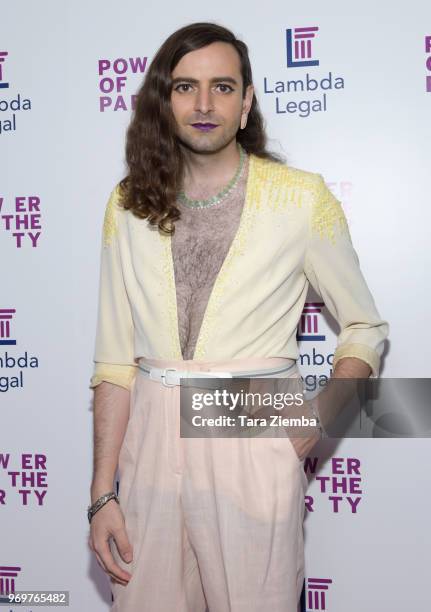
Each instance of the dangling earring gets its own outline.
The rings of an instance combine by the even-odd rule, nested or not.
[[[247,115],[241,117],[241,122],[240,129],[245,129],[247,122]]]

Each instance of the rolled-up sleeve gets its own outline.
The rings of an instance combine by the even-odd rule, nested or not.
[[[325,184],[322,175],[316,175],[316,187],[313,191],[310,214],[309,236],[304,267],[304,271],[309,281],[322,298],[326,307],[341,327],[333,360],[333,368],[342,357],[356,357],[367,363],[372,370],[371,377],[379,377],[381,357],[389,330],[388,322],[382,319],[377,309],[372,295],[361,271],[358,257],[352,243],[347,221],[340,203]]]
[[[134,328],[130,304],[125,285],[119,245],[119,228],[118,215],[122,213],[118,206],[119,196],[118,185],[112,192],[106,207],[103,226],[100,256],[100,268],[97,325],[94,355],[94,368],[90,383],[90,388],[94,388],[103,381],[109,382],[130,389],[136,373],[137,365],[134,358]]]

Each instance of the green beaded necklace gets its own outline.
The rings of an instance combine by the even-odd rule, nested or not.
[[[184,204],[192,208],[200,208],[209,207],[218,204],[235,187],[239,179],[246,157],[246,153],[242,146],[238,143],[240,158],[239,164],[236,172],[234,176],[224,188],[217,194],[206,200],[194,200],[190,199],[185,195],[184,191],[180,191],[177,198]]]

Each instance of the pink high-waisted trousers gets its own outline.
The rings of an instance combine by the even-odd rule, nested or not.
[[[123,562],[112,539],[110,545],[116,564],[133,574],[127,586],[111,582],[114,601],[111,612],[296,612],[304,580],[304,544],[303,539],[304,497],[308,482],[303,466],[288,436],[258,438],[180,438],[180,386],[168,387],[143,375],[139,369],[131,389],[130,416],[119,457],[119,497],[128,536],[133,548],[133,562]],[[278,358],[254,358],[214,361],[141,359],[144,364],[161,368],[173,367],[182,370],[207,371],[240,371],[283,366],[293,360]],[[296,364],[283,377],[301,379]]]

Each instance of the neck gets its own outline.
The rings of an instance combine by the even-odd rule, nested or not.
[[[240,158],[237,142],[234,140],[221,150],[215,153],[197,153],[183,147],[184,170],[183,177],[183,191],[190,197],[195,197],[199,198],[204,193],[215,191],[230,181],[237,170]]]

